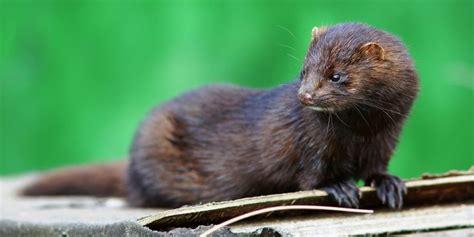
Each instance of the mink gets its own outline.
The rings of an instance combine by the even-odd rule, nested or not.
[[[138,128],[131,147],[128,168],[121,173],[126,179],[126,194],[130,205],[148,207],[175,207],[206,202],[229,200],[252,196],[316,189],[325,190],[338,205],[349,207],[359,207],[359,190],[355,183],[360,180],[376,188],[377,197],[390,208],[402,208],[406,187],[401,179],[388,173],[387,166],[397,144],[401,130],[419,90],[417,74],[410,56],[405,46],[396,36],[364,24],[356,23],[346,23],[327,27],[313,28],[311,41],[299,77],[286,84],[268,89],[254,89],[222,84],[208,86],[188,92],[153,109]]]

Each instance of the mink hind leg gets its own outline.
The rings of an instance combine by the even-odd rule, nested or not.
[[[202,195],[205,189],[205,178],[194,157],[188,155],[186,151],[186,146],[185,137],[191,137],[186,131],[186,125],[174,112],[170,111],[156,110],[153,114],[148,117],[138,130],[130,152],[130,162],[127,174],[127,184],[129,205],[147,207],[178,207],[184,205],[197,203],[203,200]]]
[[[209,189],[206,185],[205,177],[196,169],[185,165],[180,158],[165,160],[159,157],[141,158],[134,157],[130,163],[128,171],[127,187],[129,204],[133,206],[150,207],[159,207],[174,208],[186,205],[190,205],[208,201],[207,193],[209,193]]]
[[[174,200],[167,196],[164,191],[163,182],[168,182],[165,180],[159,180],[156,175],[150,167],[143,167],[143,163],[132,159],[129,165],[127,173],[127,197],[129,205],[139,207],[177,207],[183,204],[179,200],[175,199]]]

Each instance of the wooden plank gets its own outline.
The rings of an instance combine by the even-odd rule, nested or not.
[[[230,201],[211,203],[194,206],[188,206],[161,212],[138,220],[139,223],[154,230],[165,230],[178,227],[194,227],[200,225],[207,225],[221,222],[244,213],[267,207],[283,205],[318,205],[335,206],[335,204],[328,196],[325,192],[316,190],[304,191],[246,198]],[[406,182],[408,193],[405,197],[405,207],[421,205],[445,203],[464,202],[470,200],[474,200],[474,174],[471,172],[463,175],[429,179],[411,180]],[[361,208],[371,208],[384,207],[376,197],[375,189],[370,187],[361,187],[362,197],[360,201]]]
[[[454,229],[437,231],[419,232],[411,233],[400,235],[398,236],[415,237],[473,237],[474,235],[474,228],[462,228],[460,229]]]
[[[367,215],[353,215],[335,214],[322,216],[320,215],[308,215],[290,218],[267,218],[255,221],[233,225],[230,230],[235,233],[250,233],[262,227],[270,228],[284,236],[289,233],[292,236],[343,236],[366,235],[410,235],[416,233],[435,234],[431,236],[442,236],[443,231],[463,229],[471,233],[474,227],[474,204],[446,204],[441,205],[407,208],[400,211],[378,210],[373,214]]]

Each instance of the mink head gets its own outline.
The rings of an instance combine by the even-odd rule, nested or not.
[[[329,112],[346,110],[358,105],[363,106],[380,106],[387,102],[396,106],[399,101],[401,106],[410,107],[416,95],[418,89],[417,78],[412,62],[403,44],[394,36],[366,25],[352,23],[350,24],[342,24],[329,27],[314,28],[312,32],[312,40],[300,76],[301,84],[298,93],[299,100],[306,106],[315,110]]]

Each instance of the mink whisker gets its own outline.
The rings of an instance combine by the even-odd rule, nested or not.
[[[358,112],[362,118],[369,128],[370,128],[370,125],[366,118],[364,117],[362,113],[358,107],[356,103],[351,103],[355,106],[354,107]]]
[[[334,112],[334,114],[338,119],[338,120],[346,126],[350,128],[352,127],[350,126],[346,123],[338,116],[337,112]]]
[[[290,46],[283,44],[279,43],[278,45],[289,49],[295,51],[296,51],[296,49]]]
[[[298,38],[294,35],[296,34],[294,34],[287,28],[281,25],[277,25],[278,28],[279,26],[279,28],[284,30],[290,34],[294,39],[296,39]]]

